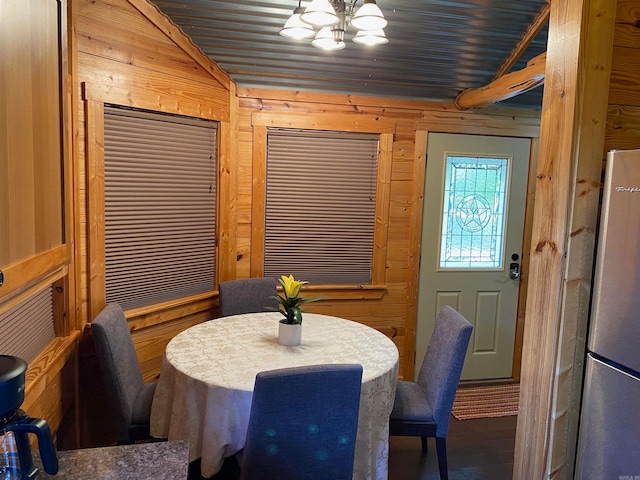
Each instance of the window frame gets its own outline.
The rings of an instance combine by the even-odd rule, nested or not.
[[[218,121],[137,109],[128,109],[104,104],[105,134],[105,159],[103,166],[105,185],[105,266],[107,302],[117,301],[126,310],[134,310],[198,295],[215,289],[215,263],[218,197],[217,193]],[[172,279],[162,285],[157,285],[159,279]],[[140,201],[148,205],[140,211]],[[150,253],[154,257],[142,262]],[[129,181],[137,177],[135,185]],[[180,148],[170,155],[165,153]],[[136,217],[136,224],[129,224]],[[153,167],[147,163],[152,159]]]
[[[229,250],[232,239],[228,234],[231,225],[228,216],[221,214],[222,204],[228,202],[233,185],[229,174],[231,158],[229,154],[231,137],[230,112],[218,105],[205,104],[211,108],[204,108],[201,103],[192,107],[187,104],[174,106],[171,102],[163,103],[165,109],[158,105],[151,105],[145,101],[147,91],[133,87],[125,92],[108,90],[97,84],[81,83],[85,117],[86,202],[87,208],[87,253],[86,276],[88,299],[87,311],[89,321],[97,316],[106,304],[104,209],[104,104],[137,108],[154,112],[176,114],[218,122],[217,162],[216,171],[217,192],[216,225],[217,231],[215,259],[216,280],[212,291],[163,303],[125,311],[127,318],[135,318],[133,328],[143,328],[180,318],[187,313],[192,314],[211,310],[216,302],[217,280],[230,266],[221,259],[220,252]],[[204,110],[215,115],[203,114]]]
[[[506,242],[507,220],[507,214],[509,203],[511,180],[511,171],[513,167],[513,155],[507,155],[498,156],[469,152],[463,153],[447,151],[444,156],[443,172],[445,184],[446,182],[448,169],[453,166],[454,159],[468,161],[473,159],[477,161],[496,160],[504,162],[504,184],[500,184],[505,188],[501,192],[503,209],[501,213],[503,218],[500,224],[501,229],[500,246],[500,266],[477,265],[465,266],[447,266],[442,264],[447,262],[454,263],[453,261],[443,260],[443,251],[445,242],[448,235],[444,230],[445,224],[445,217],[450,215],[449,211],[445,212],[447,200],[450,191],[446,186],[443,190],[443,198],[441,198],[439,231],[438,240],[437,271],[450,272],[461,272],[498,271],[504,269],[504,265],[507,261],[505,250]],[[474,262],[468,261],[471,265]],[[455,175],[452,170],[451,175]],[[452,207],[454,211],[456,207]]]
[[[371,115],[348,115],[338,118],[330,114],[291,114],[282,115],[265,112],[256,112],[252,114],[253,137],[253,169],[251,259],[250,271],[252,277],[264,275],[265,215],[266,199],[267,145],[268,127],[281,128],[294,128],[302,130],[331,131],[379,134],[378,166],[376,180],[376,197],[372,270],[372,280],[370,284],[340,284],[310,285],[305,288],[316,291],[330,291],[332,298],[350,299],[381,298],[386,288],[386,275],[385,266],[387,254],[387,238],[390,203],[390,192],[393,139],[396,127],[395,122]]]

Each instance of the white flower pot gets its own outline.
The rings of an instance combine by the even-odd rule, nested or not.
[[[286,324],[286,323],[279,322],[278,340],[278,344],[285,346],[292,347],[300,345],[301,339],[302,328],[301,324]]]

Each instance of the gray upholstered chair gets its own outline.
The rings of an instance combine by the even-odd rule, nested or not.
[[[104,378],[109,402],[113,413],[114,427],[118,443],[123,444],[132,443],[139,440],[149,440],[150,416],[152,402],[157,383],[144,383],[139,363],[124,313],[118,303],[110,303],[100,312],[91,325],[91,331],[94,341],[99,364]]]
[[[420,436],[422,441],[422,451],[427,454],[427,437],[435,437],[440,476],[441,480],[446,480],[448,476],[446,449],[446,440],[452,408],[473,326],[464,317],[451,307],[445,305],[437,315],[433,333],[421,366],[417,382],[398,381],[393,409],[390,417],[389,432],[390,436]]]
[[[219,293],[220,315],[227,316],[248,313],[253,313],[271,310],[277,310],[279,303],[273,298],[277,293],[277,282],[276,278],[266,277],[226,281],[219,284]]]
[[[334,364],[297,367],[261,372],[256,377],[246,441],[241,462],[241,480],[279,480],[284,479],[327,480],[351,480],[353,476],[354,455],[361,387],[362,366],[353,364]]]

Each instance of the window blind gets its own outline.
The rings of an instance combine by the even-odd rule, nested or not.
[[[152,113],[105,107],[104,137],[106,301],[120,303],[123,309],[136,308],[213,290],[216,228],[216,177],[217,126],[216,122]]]
[[[301,132],[270,130],[267,136],[267,188],[265,230],[264,276],[276,276],[292,274],[297,278],[317,284],[354,284],[371,283],[379,140],[378,135],[331,132]]]
[[[52,287],[48,287],[21,302],[6,312],[0,315],[0,354],[17,356],[29,363],[55,338],[53,315],[53,302]]]

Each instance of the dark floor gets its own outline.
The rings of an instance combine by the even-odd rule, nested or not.
[[[512,476],[517,416],[507,417],[476,419],[460,421],[452,417],[447,438],[447,451],[450,480],[509,480]],[[429,439],[429,455],[425,458],[421,452],[421,443],[419,437],[390,437],[389,480],[439,480],[439,473],[434,439]]]
[[[460,421],[452,417],[447,438],[447,451],[450,480],[510,480],[512,476],[516,426],[517,416],[468,420]],[[434,439],[429,439],[429,453],[426,457],[422,454],[420,437],[390,437],[389,480],[440,480]],[[227,461],[220,473],[214,476],[211,480],[229,480],[238,477],[237,465]],[[195,461],[190,470],[189,480],[198,480],[202,478],[199,474],[199,466]]]

